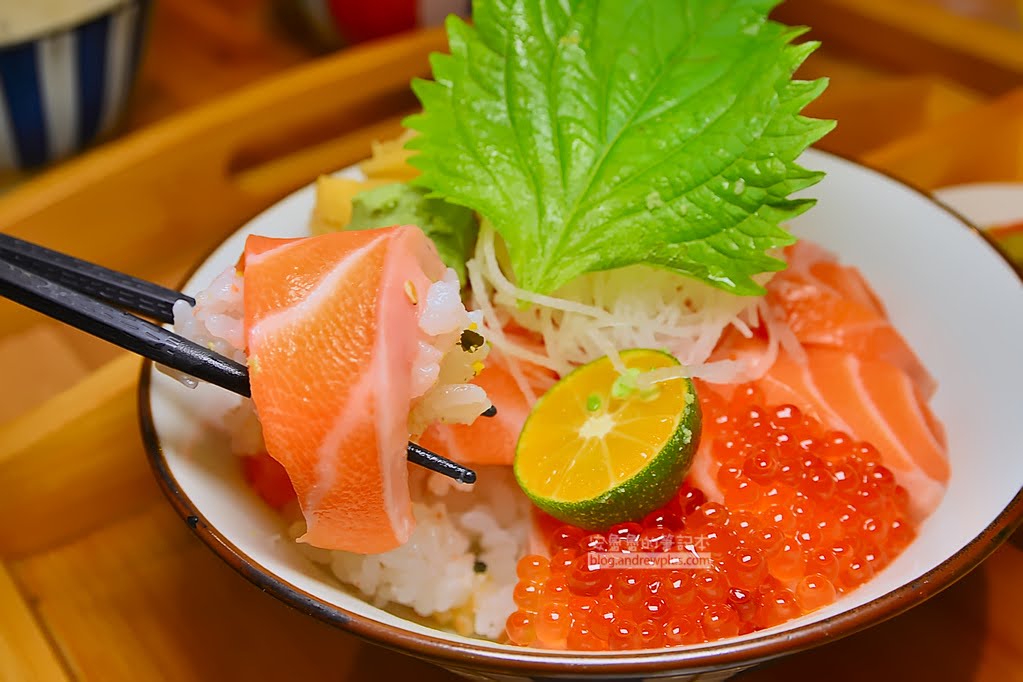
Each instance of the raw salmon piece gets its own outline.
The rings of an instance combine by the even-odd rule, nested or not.
[[[775,312],[783,317],[805,350],[805,364],[782,352],[766,374],[756,382],[764,393],[767,405],[793,404],[834,430],[840,430],[877,447],[885,464],[911,494],[913,516],[920,521],[939,504],[950,474],[943,429],[926,404],[936,384],[898,331],[892,326],[880,301],[856,269],[842,265],[820,247],[803,240],[787,250],[789,269],[775,276],[767,285],[767,298]],[[715,480],[719,466],[710,453],[711,437],[703,438],[690,471],[690,481],[713,499],[722,499]],[[748,339],[731,329],[723,336],[712,359],[764,358],[767,346],[762,334]],[[698,389],[729,396],[733,387],[699,382]]]
[[[919,386],[902,367],[870,356],[824,346],[806,345],[806,362],[800,362],[782,352],[766,374],[754,383],[763,391],[766,405],[792,404],[832,429],[846,432],[856,439],[871,442],[880,452],[884,463],[911,493],[915,519],[920,520],[939,503],[950,474],[943,428],[928,408],[927,401]],[[709,452],[711,438],[703,438],[689,474],[692,481],[713,499],[721,500],[716,483],[717,464]],[[744,339],[734,333],[715,355],[720,359],[741,359],[744,354],[763,355],[765,342],[761,339]],[[698,391],[713,391],[727,398],[734,387],[698,382]]]
[[[701,440],[697,451],[693,458],[686,480],[693,486],[698,488],[711,500],[718,502],[723,502],[723,495],[717,483],[717,474],[721,464],[715,460],[711,452],[711,444],[714,438],[709,434],[701,435]]]
[[[528,554],[534,554],[550,558],[551,554],[549,544],[549,540],[556,530],[567,524],[547,514],[536,507],[530,507],[530,532],[528,537],[527,550]]]
[[[406,447],[411,396],[411,374],[419,337],[417,309],[406,289],[426,292],[431,282],[442,278],[444,268],[432,243],[417,227],[405,226],[376,230],[333,233],[300,240],[276,240],[252,236],[246,243],[244,308],[252,396],[262,427],[268,453],[286,469],[308,526],[301,540],[317,547],[367,553],[385,552],[406,542],[414,526],[407,479]]]
[[[902,336],[891,324],[881,303],[857,269],[842,265],[820,247],[803,240],[785,250],[789,268],[775,276],[767,286],[767,299],[773,309],[780,312],[800,342],[807,347],[816,346],[846,350],[868,359],[882,360],[904,369],[926,398],[931,398],[936,387],[936,383]]]
[[[513,463],[517,440],[531,408],[530,400],[525,396],[506,366],[495,360],[488,363],[486,368],[471,382],[482,387],[499,410],[494,418],[478,419],[470,425],[435,423],[424,432],[418,442],[425,447],[466,465],[509,465]],[[524,363],[520,363],[527,380],[539,396],[556,381],[552,374],[541,368]]]
[[[894,472],[899,482],[910,492],[914,517],[920,521],[935,508],[940,501],[950,473],[943,431],[929,409],[917,385],[901,368],[881,360],[864,359],[850,352],[812,347],[807,349],[807,364],[797,363],[783,353],[768,374],[758,382],[768,404],[794,404],[807,414],[815,417],[833,429],[845,431],[857,439],[872,443],[880,452],[884,465]]]
[[[241,457],[243,474],[246,481],[259,497],[263,499],[270,507],[280,510],[297,497],[286,470],[281,465],[264,451],[253,455],[245,455]]]

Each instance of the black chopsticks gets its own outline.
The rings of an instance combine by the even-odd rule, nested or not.
[[[246,397],[250,395],[248,372],[245,366],[211,351],[164,328],[111,306],[8,261],[0,253],[0,295],[142,356]]]
[[[195,300],[182,293],[0,233],[0,295],[20,304],[144,357],[242,396],[251,397],[247,367],[131,313],[135,312],[165,323],[173,322],[173,306],[180,299],[194,306]],[[407,449],[408,461],[464,483],[472,483],[477,479],[474,471],[410,442]],[[491,417],[496,414],[496,408],[492,407],[482,414]]]
[[[11,236],[0,233],[0,259],[21,267],[64,287],[84,293],[93,298],[150,317],[162,323],[173,323],[173,306],[176,301],[183,300],[194,306],[194,299],[180,292],[39,246]]]

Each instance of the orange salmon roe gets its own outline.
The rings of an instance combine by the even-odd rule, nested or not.
[[[641,522],[620,523],[599,534],[564,525],[548,536],[549,559],[536,555],[524,557],[517,566],[519,581],[513,593],[518,610],[509,617],[506,628],[511,643],[557,649],[610,650],[669,647],[711,641],[768,628],[823,607],[872,578],[915,538],[916,528],[907,515],[908,495],[872,445],[827,429],[791,405],[761,407],[762,396],[755,384],[739,388],[731,404],[709,390],[701,391],[704,427],[724,503],[711,501],[687,481],[668,505],[646,515]],[[645,558],[638,565],[620,566],[622,560],[637,554]],[[602,558],[606,563],[596,567],[591,560]]]

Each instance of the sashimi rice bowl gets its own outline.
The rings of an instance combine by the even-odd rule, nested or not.
[[[434,80],[412,83],[423,107],[399,138],[377,144],[367,161],[292,195],[227,240],[195,273],[175,311],[175,331],[248,366],[251,400],[165,372],[144,375],[143,419],[157,471],[173,501],[203,537],[259,584],[305,610],[380,641],[465,669],[569,672],[589,663],[622,675],[739,667],[864,627],[930,596],[979,562],[1018,520],[1023,432],[1014,414],[1022,374],[1011,340],[1022,334],[1020,280],[990,246],[955,215],[894,180],[809,148],[833,126],[798,113],[826,87],[791,76],[816,45],[791,42],[800,32],[766,19],[773,2],[520,2],[474,2],[474,24],[448,21],[450,55],[432,57]],[[473,469],[474,484],[408,462],[409,442]]]

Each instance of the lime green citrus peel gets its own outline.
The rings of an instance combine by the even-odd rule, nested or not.
[[[605,529],[614,523],[636,519],[664,504],[679,489],[698,447],[701,429],[701,411],[690,379],[670,380],[649,391],[615,389],[621,377],[651,370],[678,367],[677,359],[662,351],[646,349],[624,350],[619,357],[629,370],[621,376],[606,356],[568,374],[539,400],[532,410],[518,439],[514,464],[515,476],[524,493],[541,509],[564,522],[588,529]]]

